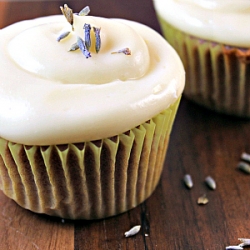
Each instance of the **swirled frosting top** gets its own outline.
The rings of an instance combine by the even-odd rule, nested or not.
[[[250,0],[170,0],[166,1],[162,0],[154,0],[154,4],[158,14],[169,23],[181,30],[194,36],[213,41],[240,47],[250,47],[250,33],[248,32],[250,20]]]
[[[139,23],[120,19],[108,19],[99,17],[74,15],[74,31],[71,30],[71,26],[63,16],[57,15],[20,22],[0,30],[0,65],[1,69],[0,92],[0,136],[13,142],[29,145],[44,145],[73,143],[110,137],[126,131],[146,121],[155,115],[167,108],[181,95],[184,85],[184,71],[181,61],[173,49],[161,36],[151,29]],[[94,51],[95,41],[90,48],[91,57],[86,59],[81,50],[69,51],[70,46],[75,43],[78,37],[84,37],[83,27],[86,22],[93,27],[101,28],[101,48],[98,54]],[[70,34],[58,43],[58,35],[70,30]],[[131,54],[117,53],[125,48],[129,48]],[[95,35],[91,33],[91,37]]]

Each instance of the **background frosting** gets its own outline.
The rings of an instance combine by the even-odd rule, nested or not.
[[[67,23],[63,16],[51,16],[28,21],[19,22],[0,31],[0,38],[1,58],[0,63],[1,71],[0,94],[0,136],[8,140],[29,145],[38,145],[59,144],[99,139],[119,134],[144,122],[165,109],[179,97],[184,87],[184,72],[182,64],[176,53],[165,41],[161,36],[151,29],[143,25],[134,22],[117,19],[108,20],[101,18],[85,17],[105,28],[106,23],[113,22],[123,28],[120,33],[125,32],[122,40],[118,39],[114,44],[105,47],[106,32],[104,28],[102,32],[104,47],[97,55],[93,53],[91,58],[86,59],[80,52],[67,52],[69,44],[55,41],[61,29]],[[68,56],[72,60],[83,60],[82,70],[88,75],[88,66],[98,62],[98,57],[106,59],[101,64],[105,68],[112,67],[116,69],[116,61],[109,58],[116,57],[124,63],[124,68],[121,72],[130,72],[122,79],[118,79],[113,69],[102,72],[98,70],[89,74],[94,77],[103,79],[99,82],[77,75],[71,83],[69,78],[63,80],[57,76],[68,74],[72,71],[62,68]],[[32,53],[27,51],[32,60],[38,55],[46,55],[44,61],[48,57],[51,64],[55,64],[54,71],[46,75],[47,70],[37,72],[31,64],[25,68],[22,59],[24,55],[22,50],[33,43],[34,49]],[[34,33],[43,34],[47,32],[42,28],[49,23],[50,28],[48,42],[44,43],[43,37],[39,40],[39,36],[35,36],[37,42],[34,46],[34,39],[29,40],[25,46],[23,37],[32,35],[36,26],[39,30]],[[124,44],[131,48],[132,55],[117,54],[111,55],[110,51],[121,49]],[[50,46],[55,46],[55,51],[51,50]],[[133,38],[126,35],[134,34]],[[125,64],[124,60],[131,60]],[[104,79],[106,73],[108,79]]]
[[[189,34],[209,40],[242,47],[250,47],[250,33],[248,32],[250,20],[250,0],[174,0],[170,0],[166,1],[160,0],[153,0],[158,14],[168,22],[177,28]]]

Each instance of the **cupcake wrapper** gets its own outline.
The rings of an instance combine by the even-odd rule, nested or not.
[[[35,212],[72,219],[98,219],[118,214],[133,208],[149,197],[155,188],[160,178],[172,126],[179,103],[179,99],[172,106],[152,119],[137,127],[117,136],[101,140],[75,144],[46,146],[28,146],[17,144],[0,139],[0,187],[7,196],[14,200],[21,206]]]
[[[164,35],[169,42],[175,49],[179,55],[184,65],[186,72],[186,85],[184,91],[185,96],[189,99],[194,101],[199,104],[216,111],[228,114],[245,117],[250,117],[250,49],[235,48],[221,44],[203,40],[189,35],[175,28],[159,17],[159,19]]]

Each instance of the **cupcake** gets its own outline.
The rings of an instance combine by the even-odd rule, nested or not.
[[[21,206],[34,212],[72,219],[98,219],[116,215],[135,207],[150,196],[158,183],[162,170],[171,130],[184,86],[184,70],[180,59],[172,47],[157,33],[150,28],[136,22],[120,19],[109,19],[87,15],[89,11],[88,6],[76,15],[67,5],[61,8],[64,15],[49,16],[20,22],[0,30],[1,71],[0,98],[1,105],[0,117],[0,187],[3,192]]]
[[[216,0],[212,1],[198,0],[172,0],[166,1],[158,0],[154,0],[154,4],[159,21],[164,35],[171,45],[175,48],[182,60],[186,73],[186,83],[184,93],[187,98],[210,109],[226,114],[250,118],[250,34],[248,31],[248,25],[250,21],[250,2],[246,0],[232,1]]]

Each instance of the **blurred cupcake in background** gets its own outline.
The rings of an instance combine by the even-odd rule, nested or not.
[[[250,34],[248,26],[250,22],[250,1],[246,0],[241,0],[237,1],[231,0],[170,0],[166,1],[158,0],[154,0],[154,4],[159,21],[164,35],[170,44],[175,48],[182,60],[186,71],[186,84],[184,93],[187,98],[199,104],[211,109],[222,113],[244,117],[250,117]]]

